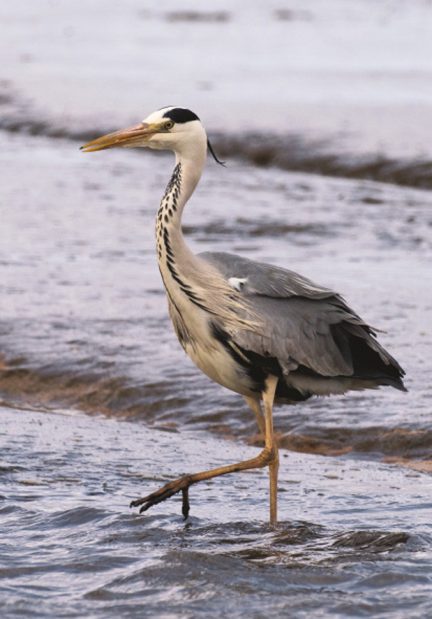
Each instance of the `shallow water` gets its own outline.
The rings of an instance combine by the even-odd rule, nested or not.
[[[0,270],[2,309],[0,338],[4,361],[0,379],[3,406],[1,413],[3,567],[4,616],[34,614],[35,605],[40,616],[227,616],[285,616],[427,616],[431,611],[430,457],[432,441],[428,360],[431,348],[430,193],[382,184],[260,170],[232,163],[227,170],[210,165],[186,216],[186,231],[195,250],[224,249],[287,265],[339,290],[373,324],[389,330],[380,337],[406,368],[409,395],[387,389],[307,402],[300,406],[277,408],[275,422],[282,446],[305,454],[283,451],[280,490],[280,527],[274,532],[267,527],[267,482],[265,472],[235,476],[192,490],[192,518],[184,525],[178,500],[172,500],[143,516],[128,511],[128,501],[178,475],[251,456],[241,439],[256,442],[254,420],[239,397],[211,383],[185,358],[170,327],[154,257],[153,219],[160,189],[169,173],[172,159],[116,151],[103,157],[84,158],[69,142],[7,134],[0,161],[5,173],[5,199]],[[82,417],[76,410],[91,412],[98,417]],[[210,438],[215,432],[226,440]]]
[[[282,520],[275,531],[266,526],[267,473],[261,471],[217,480],[191,490],[192,515],[185,524],[180,517],[180,501],[173,500],[141,517],[126,508],[130,499],[178,473],[253,455],[253,449],[201,435],[173,434],[108,419],[0,408],[3,463],[0,477],[2,538],[0,542],[0,589],[3,602],[2,616],[173,617],[276,616],[316,617],[337,616],[427,617],[432,610],[430,562],[432,558],[430,517],[432,482],[430,477],[394,466],[288,453],[283,456],[280,497]],[[163,477],[157,454],[171,454],[164,461]],[[376,493],[371,497],[371,480]]]
[[[74,136],[84,142],[95,135],[135,123],[163,105],[183,105],[197,111],[222,153],[244,157],[259,165],[274,164],[283,168],[431,187],[432,40],[430,34],[432,7],[427,1],[332,0],[324,3],[311,0],[291,0],[288,8],[277,0],[247,2],[247,11],[243,0],[216,0],[201,7],[191,0],[185,2],[148,0],[143,7],[142,0],[94,0],[90,2],[58,3],[48,0],[22,0],[18,3],[3,3],[0,9],[0,56],[5,59],[0,72],[0,127],[7,130],[54,136]]]
[[[252,436],[256,424],[241,399],[214,385],[197,371],[179,347],[167,317],[166,304],[154,256],[153,219],[161,187],[169,175],[171,159],[138,152],[111,152],[92,157],[84,156],[67,141],[56,141],[54,151],[50,140],[8,134],[0,162],[5,172],[5,198],[0,279],[2,284],[1,341],[6,367],[0,377],[0,386],[7,400],[53,407],[59,401],[84,410],[128,417],[169,427],[211,430],[227,435]],[[381,184],[285,173],[275,170],[255,170],[233,163],[226,170],[211,164],[185,215],[185,229],[191,244],[197,251],[209,249],[232,251],[289,267],[339,291],[374,326],[387,329],[380,337],[407,370],[408,395],[389,389],[307,402],[300,406],[279,408],[276,425],[283,445],[298,450],[333,454],[353,450],[381,456],[429,459],[432,443],[429,370],[424,361],[431,355],[432,256],[431,193]]]
[[[0,15],[2,65],[0,79],[2,197],[0,231],[0,582],[1,616],[143,617],[249,616],[342,617],[426,617],[431,615],[431,494],[432,446],[430,364],[432,349],[432,214],[431,174],[430,3],[293,2],[288,10],[277,3],[213,3],[204,11],[191,4],[124,2],[99,2],[66,4],[43,1],[2,4]],[[177,498],[140,516],[127,508],[130,500],[181,474],[253,456],[260,442],[253,417],[240,398],[209,382],[185,357],[172,332],[154,253],[154,215],[172,167],[172,158],[143,152],[113,151],[86,156],[78,151],[79,141],[132,122],[169,101],[191,106],[202,116],[221,155],[229,160],[226,170],[211,162],[185,215],[184,229],[194,250],[225,250],[292,268],[336,290],[372,325],[385,330],[379,338],[407,370],[408,395],[388,389],[317,400],[275,410],[275,423],[281,447],[280,527],[272,531],[267,525],[267,478],[263,470],[225,478],[192,489],[192,517],[184,524]]]

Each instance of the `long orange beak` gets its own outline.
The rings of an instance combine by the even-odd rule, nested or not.
[[[118,147],[130,147],[137,146],[141,143],[145,144],[146,139],[161,131],[161,128],[155,124],[140,123],[140,124],[124,129],[102,136],[81,146],[80,150],[84,152],[93,152],[106,149]]]

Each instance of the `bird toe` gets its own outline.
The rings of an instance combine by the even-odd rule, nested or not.
[[[139,513],[143,513],[153,506],[166,500],[181,491],[182,491],[182,513],[185,519],[187,519],[189,513],[190,507],[188,495],[188,489],[191,482],[189,475],[184,477],[171,481],[158,490],[144,497],[131,501],[130,507],[140,507]]]

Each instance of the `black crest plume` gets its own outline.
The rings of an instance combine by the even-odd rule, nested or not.
[[[208,148],[215,161],[219,164],[225,167],[227,162],[219,160],[214,151],[209,139],[207,139],[207,142]]]

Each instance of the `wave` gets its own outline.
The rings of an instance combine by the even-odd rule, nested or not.
[[[196,414],[202,405],[194,392],[188,396],[169,380],[142,384],[137,384],[128,376],[107,375],[100,371],[81,371],[76,367],[49,369],[30,367],[23,357],[5,360],[0,358],[0,405],[11,407],[30,407],[40,410],[72,409],[92,414],[101,414],[122,419],[142,421],[152,426],[169,431],[178,431],[180,418],[183,428],[209,432],[229,437],[235,436],[247,442],[258,446],[262,445],[262,437],[254,434],[254,422],[249,411],[235,403],[230,411],[218,401],[210,401],[214,413]],[[431,472],[432,429],[379,426],[335,429],[317,424],[314,428],[305,428],[303,432],[287,429],[289,415],[285,420],[279,415],[278,425],[283,431],[277,435],[280,447],[291,451],[329,456],[338,456],[355,453],[360,454],[374,454],[389,463],[406,466],[419,471]],[[205,401],[213,400],[210,394],[202,394]]]
[[[300,134],[290,133],[283,135],[259,132],[244,132],[240,134],[210,132],[212,143],[219,157],[240,159],[259,167],[275,167],[288,171],[302,172],[355,179],[364,179],[425,189],[432,189],[432,160],[424,158],[398,159],[379,152],[364,153],[342,152],[331,141],[313,140]],[[54,119],[46,119],[31,112],[28,105],[16,101],[9,93],[3,102],[0,94],[0,105],[13,108],[11,112],[3,114],[0,120],[0,130],[11,133],[67,139],[83,143],[92,139],[96,136],[111,132],[119,127],[99,125],[91,127],[64,126]]]
[[[134,385],[132,380],[125,376],[104,375],[101,371],[80,370],[75,367],[50,368],[46,369],[31,366],[21,357],[5,361],[0,358],[0,390],[3,405],[11,406],[24,405],[39,409],[71,408],[89,413],[126,418],[143,418],[150,423],[160,420],[171,413],[175,417],[174,409],[185,402],[181,399],[175,400],[171,391],[169,382],[151,383],[141,386]]]
[[[96,130],[84,129],[74,129],[65,127],[50,120],[46,120],[41,118],[23,117],[19,114],[11,114],[5,115],[0,119],[0,130],[10,133],[16,133],[26,135],[66,139],[83,142],[88,141],[98,135],[104,133],[108,133],[114,129],[100,127]]]
[[[381,153],[362,153],[337,152],[331,142],[314,141],[297,134],[288,134],[283,136],[258,133],[248,133],[237,136],[219,134],[213,141],[220,157],[238,157],[261,167],[273,166],[285,170],[356,179],[364,179],[426,189],[432,188],[432,161],[424,159],[401,159],[393,158]]]

